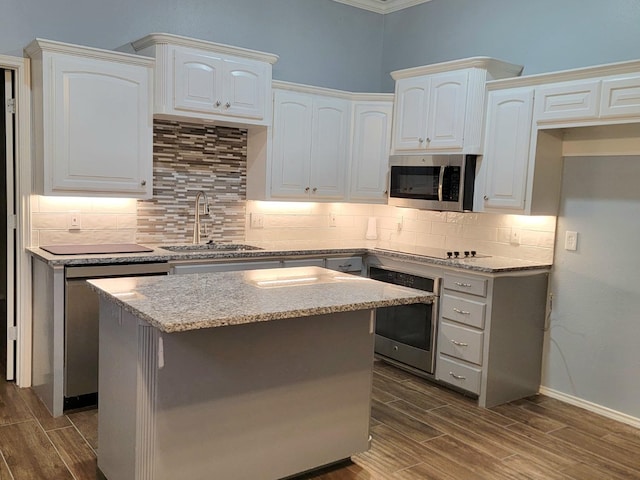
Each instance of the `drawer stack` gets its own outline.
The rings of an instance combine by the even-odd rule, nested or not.
[[[480,394],[483,365],[483,358],[485,338],[485,329],[487,306],[487,287],[488,279],[476,276],[455,274],[446,272],[444,276],[439,319],[438,346],[438,355],[436,365],[436,378],[441,381],[478,395]]]

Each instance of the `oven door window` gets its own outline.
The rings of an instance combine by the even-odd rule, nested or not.
[[[438,195],[440,171],[441,166],[391,166],[390,197],[411,199],[430,200],[438,201]]]
[[[376,315],[376,334],[383,336],[399,343],[409,345],[427,351],[431,350],[431,339],[432,305],[419,303],[409,305],[378,308]]]

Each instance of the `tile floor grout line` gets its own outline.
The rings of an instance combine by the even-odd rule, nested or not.
[[[39,422],[36,422],[48,440],[58,456],[60,460],[67,470],[73,479],[74,480],[78,480],[71,469],[70,470],[69,466],[60,453],[59,449],[57,447],[48,434],[48,433]]]
[[[96,459],[97,457],[97,450],[93,448],[93,447],[84,435],[76,425],[70,417],[69,419],[73,427],[88,446],[92,452],[96,455]]]
[[[12,471],[7,462],[3,452],[0,449],[0,457],[1,457],[3,462],[7,468],[7,470],[12,480],[15,480],[15,478]]]

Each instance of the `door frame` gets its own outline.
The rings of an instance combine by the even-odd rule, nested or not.
[[[28,58],[24,58],[0,55],[0,68],[14,71],[14,87],[16,104],[15,123],[15,141],[14,145],[15,161],[15,171],[16,232],[15,255],[16,265],[15,274],[17,278],[15,283],[16,293],[15,313],[17,319],[16,370],[15,383],[21,387],[31,387],[32,353],[31,262],[31,258],[26,248],[31,246],[31,229],[30,206],[32,190],[31,137],[31,97],[30,62]]]

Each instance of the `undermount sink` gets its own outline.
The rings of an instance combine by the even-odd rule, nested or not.
[[[191,244],[171,245],[161,246],[162,249],[168,250],[174,252],[206,251],[239,251],[262,250],[262,248],[244,244],[224,244],[222,243],[218,244],[212,243],[210,244]]]

